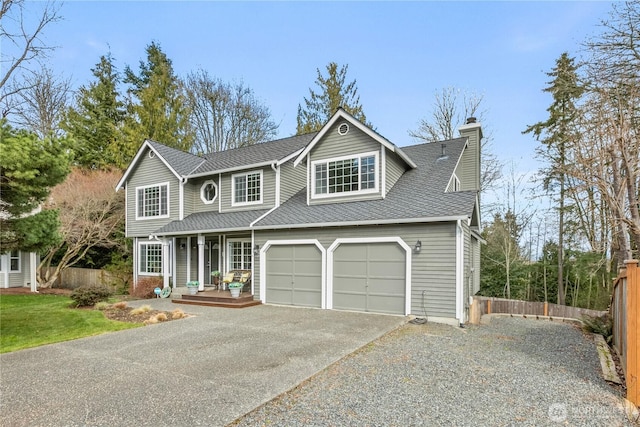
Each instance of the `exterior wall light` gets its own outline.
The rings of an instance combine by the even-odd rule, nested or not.
[[[419,240],[418,240],[415,245],[414,248],[414,253],[420,253],[422,245],[421,241]]]
[[[254,249],[254,255],[259,255],[260,247],[258,244],[255,244]]]

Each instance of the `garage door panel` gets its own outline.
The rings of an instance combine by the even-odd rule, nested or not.
[[[334,260],[334,274],[338,276],[365,276],[367,269],[367,265],[366,261],[354,260]]]
[[[401,296],[388,294],[376,295],[369,294],[368,303],[368,311],[380,313],[393,314],[404,314],[404,295]]]
[[[361,307],[365,305],[367,297],[364,293],[356,293],[342,292],[339,299],[334,300],[333,308],[340,310],[357,310]]]
[[[404,278],[400,279],[374,280],[369,280],[366,285],[368,286],[368,290],[370,294],[379,294],[398,295],[402,295],[404,298],[406,284]]]
[[[321,290],[306,291],[296,288],[293,294],[293,298],[292,305],[298,306],[309,307],[316,307],[316,308],[321,306]]]
[[[310,275],[317,276],[321,275],[321,269],[322,267],[318,260],[304,260],[296,259],[296,261],[293,265],[294,269],[294,273],[297,275],[304,275],[308,276]]]
[[[404,314],[405,310],[406,266],[406,252],[398,244],[393,243],[342,244],[334,251],[333,298],[333,308],[339,309],[397,314]]]
[[[273,245],[266,251],[266,294],[265,299],[267,303],[313,307],[321,307],[322,295],[322,262],[321,253],[315,245]]]

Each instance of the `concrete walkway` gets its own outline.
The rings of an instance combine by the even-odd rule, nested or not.
[[[178,307],[194,316],[186,319],[0,355],[0,426],[222,426],[297,385],[326,367],[405,322],[407,318],[401,317],[263,305],[242,310],[177,305],[168,300],[148,300],[130,303],[131,307],[148,303],[157,309],[170,311]]]

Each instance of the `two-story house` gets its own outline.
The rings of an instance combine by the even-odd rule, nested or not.
[[[460,128],[461,138],[400,148],[341,109],[317,132],[206,155],[202,157],[172,149],[154,141],[145,141],[115,189],[126,191],[126,235],[134,241],[134,281],[145,276],[163,276],[165,286],[176,286],[197,279],[203,291],[212,270],[252,270],[251,293],[264,303],[406,315],[428,316],[430,320],[458,324],[467,320],[469,297],[479,290],[480,216],[479,206],[481,126],[473,120]]]

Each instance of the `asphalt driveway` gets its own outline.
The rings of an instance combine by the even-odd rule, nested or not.
[[[288,390],[340,359],[404,323],[407,318],[401,317],[263,305],[240,310],[190,306],[179,307],[195,316],[186,319],[0,355],[0,425],[5,426],[219,426],[224,425]],[[152,300],[153,308],[172,310],[178,306],[167,300]],[[129,304],[133,306],[150,302],[144,301]]]

